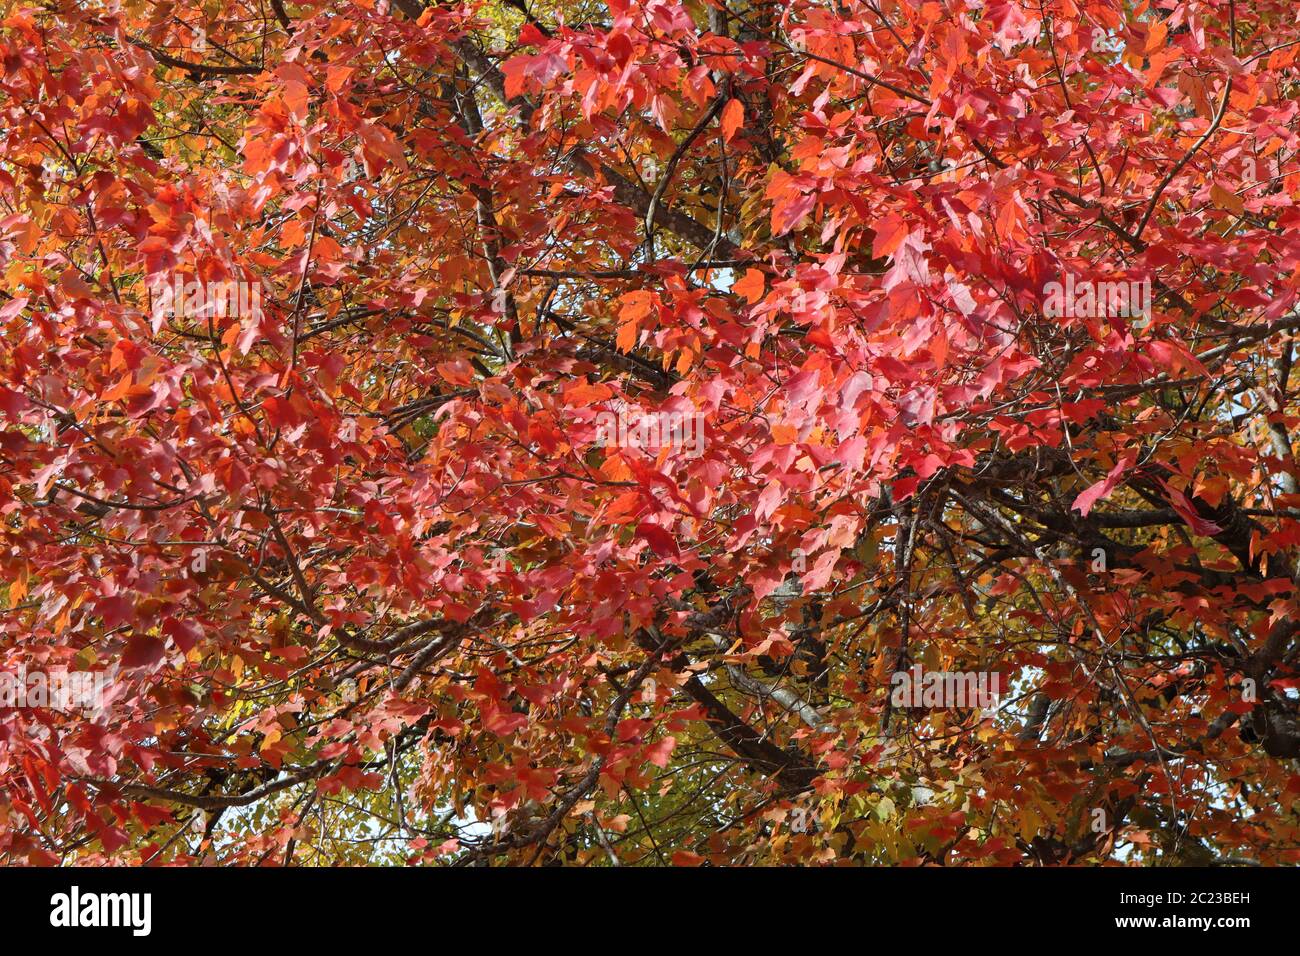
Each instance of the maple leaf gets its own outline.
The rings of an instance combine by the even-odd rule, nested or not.
[[[724,140],[730,142],[737,131],[742,127],[744,120],[744,106],[738,99],[732,98],[723,108],[720,120]]]
[[[1132,468],[1136,458],[1136,451],[1128,450],[1119,456],[1115,464],[1102,480],[1088,487],[1075,498],[1071,507],[1086,518],[1097,502],[1109,496],[1127,472]]]

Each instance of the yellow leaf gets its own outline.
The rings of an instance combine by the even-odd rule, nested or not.
[[[1211,198],[1216,205],[1229,210],[1238,215],[1244,213],[1244,202],[1239,196],[1215,184],[1211,188]]]

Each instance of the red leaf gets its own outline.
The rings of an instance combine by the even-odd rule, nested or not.
[[[645,540],[656,553],[663,557],[678,557],[680,553],[675,537],[668,530],[657,524],[649,522],[643,522],[637,525],[635,532],[636,536]]]
[[[645,754],[647,761],[663,769],[667,766],[671,755],[676,745],[676,739],[671,736],[666,736],[658,741],[646,750]]]
[[[1123,475],[1133,464],[1136,458],[1136,452],[1130,450],[1121,455],[1118,461],[1103,480],[1094,484],[1078,495],[1072,504],[1072,508],[1079,511],[1084,517],[1088,515],[1096,502],[1108,496],[1120,482]]]
[[[0,387],[0,411],[11,418],[15,417],[30,406],[30,401],[21,393]]]
[[[202,636],[202,629],[192,621],[183,621],[172,618],[168,618],[163,624],[162,633],[173,640],[183,653],[188,653]]]
[[[145,635],[137,635],[130,639],[122,659],[122,666],[129,669],[134,668],[150,668],[154,666],[162,659],[165,652],[165,646],[163,642],[153,637]]]
[[[1221,533],[1224,529],[1212,521],[1201,517],[1191,500],[1182,492],[1174,488],[1162,480],[1161,485],[1171,506],[1197,535],[1213,536]]]

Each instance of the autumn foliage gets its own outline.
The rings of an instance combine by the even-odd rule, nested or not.
[[[1300,27],[1291,0],[724,0],[307,0],[6,0],[0,33],[0,673],[101,677],[94,707],[27,699],[0,706],[0,859],[7,863],[986,864],[1300,862],[1300,465],[1300,372],[1292,369],[1300,320]],[[996,673],[997,708],[895,704],[896,673]],[[1114,307],[1119,286],[1148,292],[1150,309]]]

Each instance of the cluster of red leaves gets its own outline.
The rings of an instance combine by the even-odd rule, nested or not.
[[[426,4],[422,0],[83,4],[11,5],[0,27],[0,564],[8,600],[0,622],[0,671],[96,672],[112,679],[94,709],[0,708],[0,852],[8,861],[242,862],[561,860],[578,863],[910,862],[1051,863],[1163,858],[1300,861],[1297,582],[1300,572],[1292,334],[1298,329],[1300,26],[1281,0],[743,0]],[[1001,673],[1010,689],[997,714],[893,706],[890,675],[915,667]],[[1148,314],[1045,307],[1050,285],[1147,284]],[[648,415],[700,428],[689,443],[610,442],[609,419]]]

